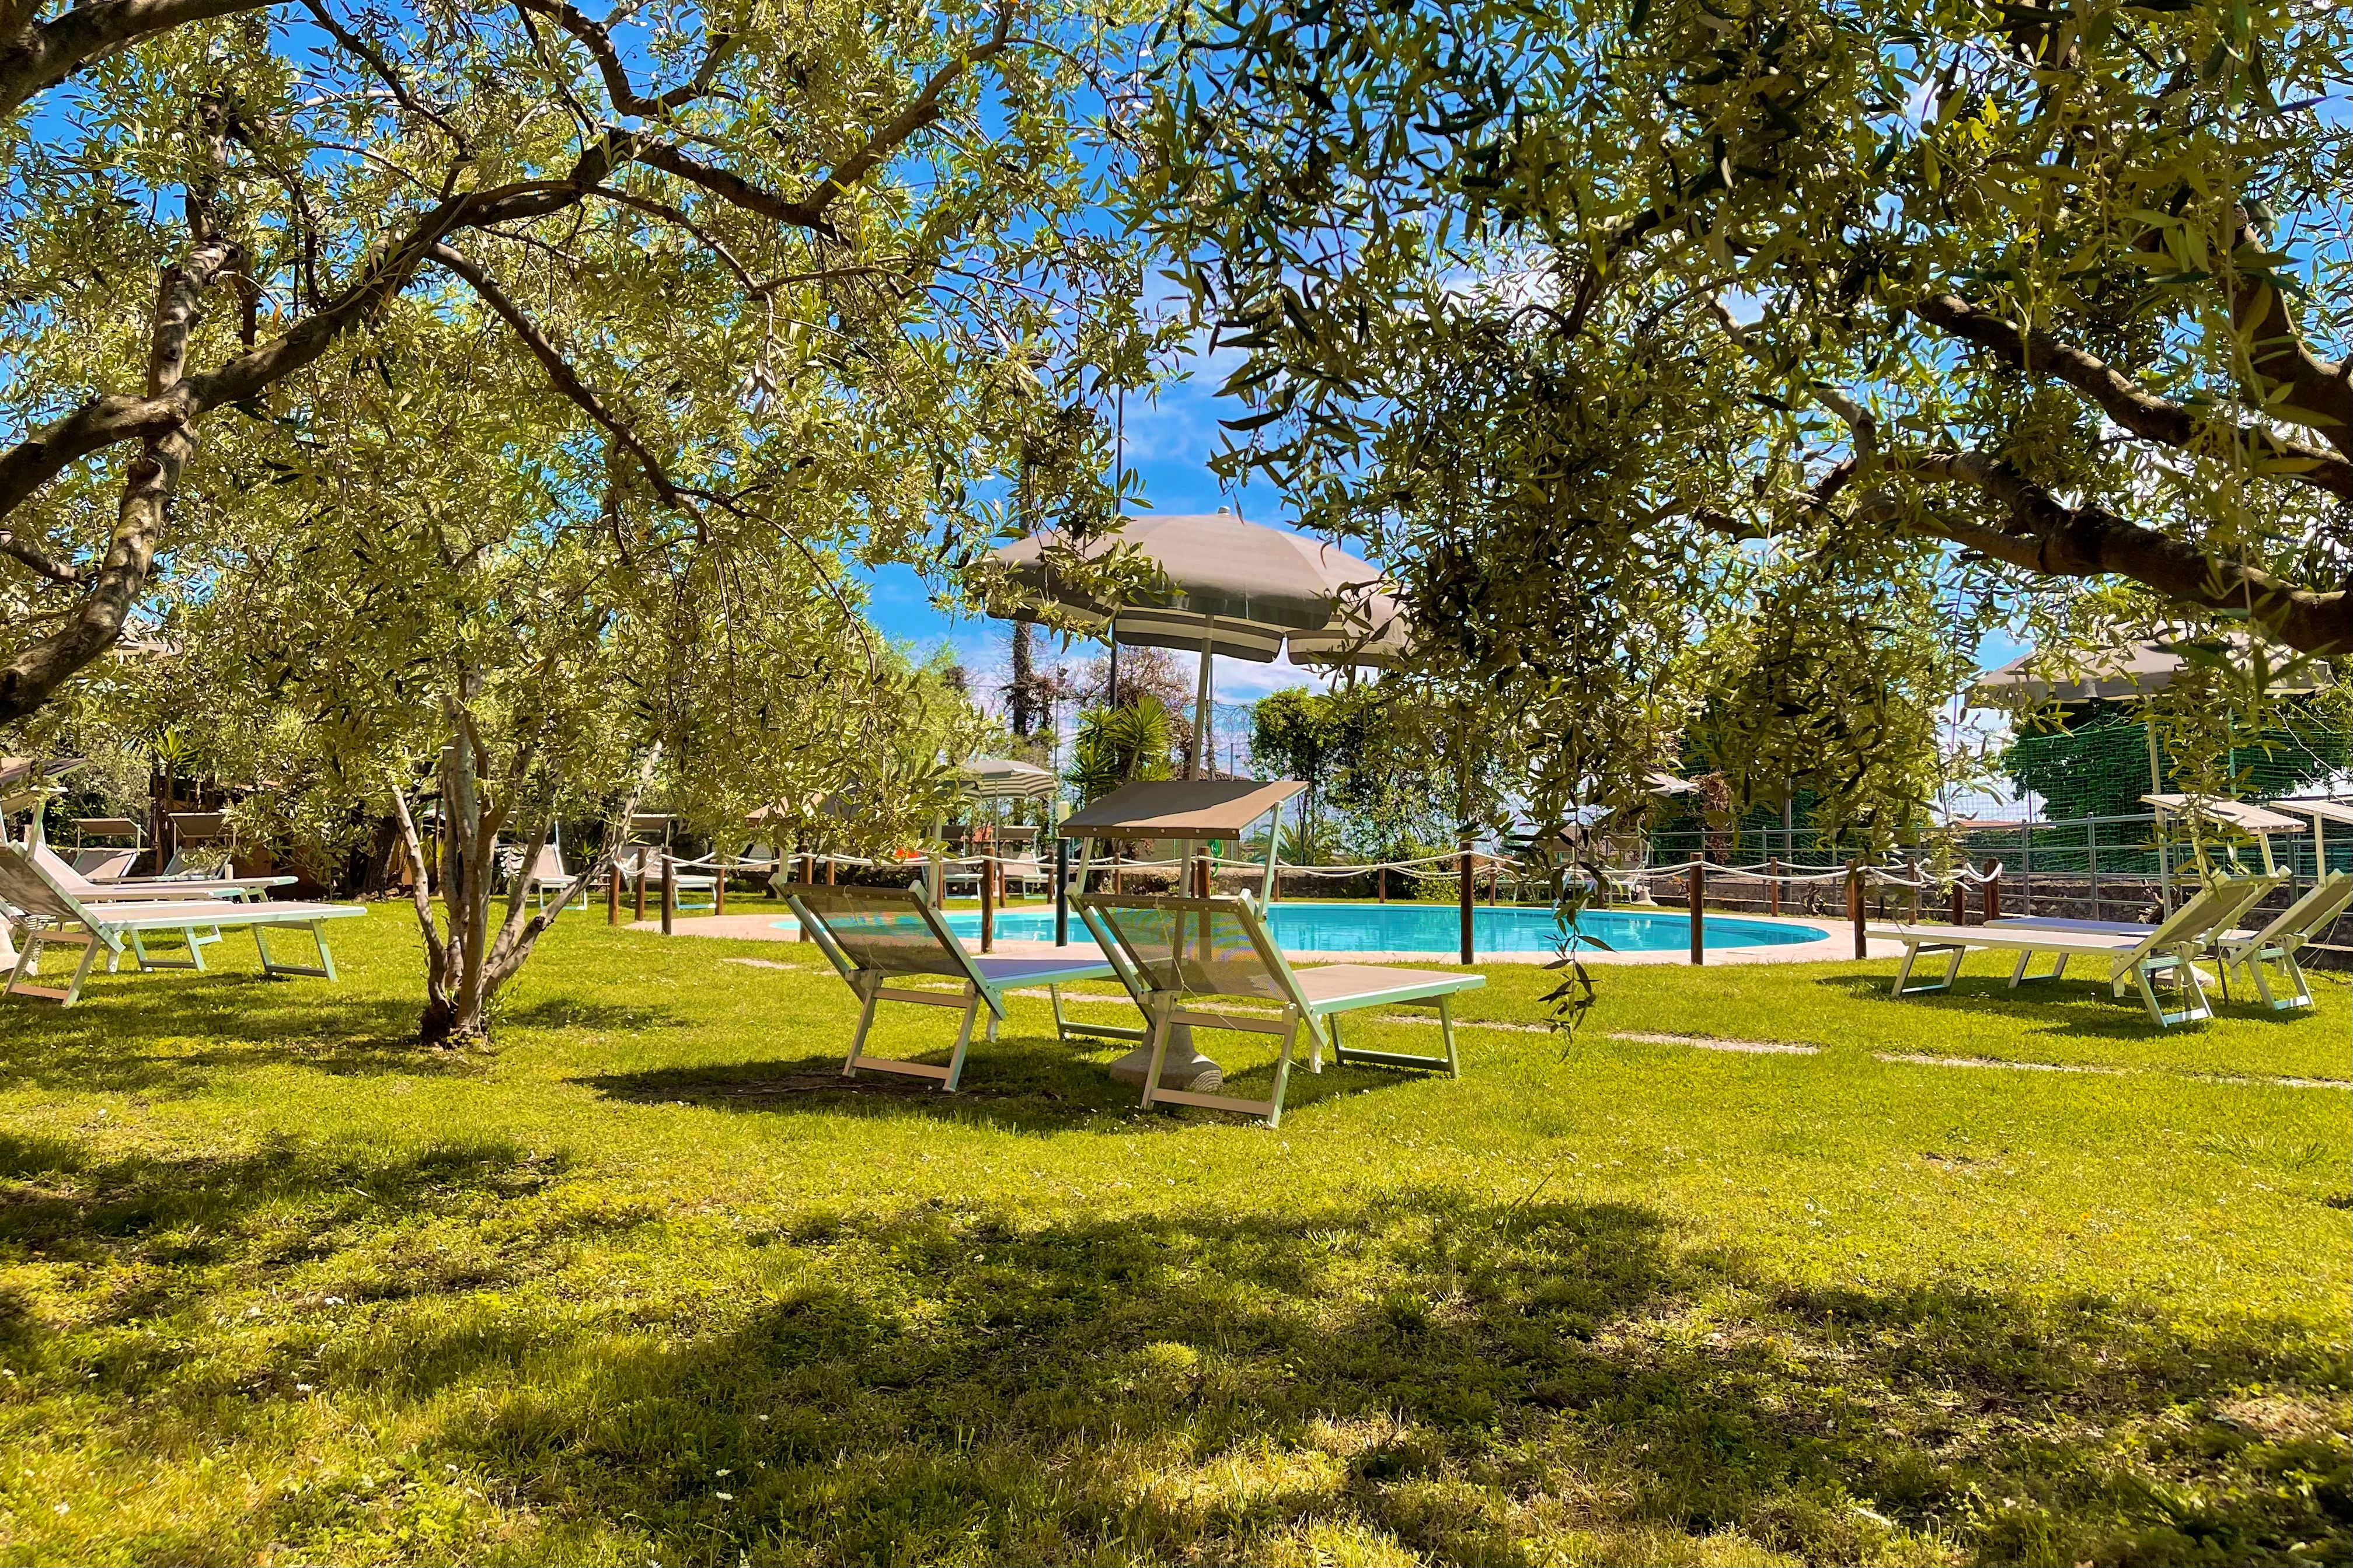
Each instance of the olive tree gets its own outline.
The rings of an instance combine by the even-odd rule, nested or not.
[[[2353,651],[2353,375],[2347,356],[2347,12],[2315,1],[1973,6],[1926,0],[1547,0],[1475,5],[1335,4],[1309,11],[1247,1],[1174,13],[1165,30],[1154,176],[1139,186],[1136,215],[1180,255],[1198,314],[1240,357],[1228,386],[1255,400],[1225,461],[1271,471],[1316,524],[1382,545],[1412,595],[1435,655],[1523,706],[1556,759],[1555,782],[1627,776],[1616,726],[1738,700],[1746,719],[1720,732],[1787,772],[1831,744],[1829,775],[1803,781],[1868,816],[1919,794],[1922,689],[1902,671],[1929,637],[1966,657],[1986,628],[2021,620],[2080,647],[2137,626],[2242,621],[2288,655]],[[1747,657],[1694,663],[1691,651],[1746,635]]]
[[[1134,258],[1089,215],[1092,195],[1120,164],[1102,53],[1124,37],[1120,14],[1014,0],[998,8],[659,4],[595,15],[564,0],[360,9],[332,1],[101,0],[68,9],[20,5],[0,25],[0,349],[9,365],[0,417],[16,433],[0,450],[0,724],[24,719],[118,641],[181,542],[181,500],[206,469],[247,467],[343,387],[351,356],[419,306],[447,311],[461,295],[599,432],[625,480],[700,531],[748,516],[787,531],[794,478],[776,468],[753,495],[730,444],[745,420],[707,421],[724,404],[760,420],[811,379],[849,379],[936,405],[939,434],[904,483],[870,500],[862,552],[959,557],[969,536],[929,533],[935,491],[964,508],[965,481],[1001,467],[1044,409],[1065,409],[1081,390],[1073,366],[1134,362]]]
[[[879,842],[913,834],[944,759],[923,717],[928,688],[864,623],[840,558],[864,534],[866,509],[919,449],[889,402],[818,383],[801,388],[790,438],[768,431],[735,470],[754,487],[794,474],[790,531],[728,510],[682,519],[491,319],[455,298],[379,329],[367,353],[338,355],[343,385],[245,470],[211,469],[183,497],[187,531],[156,639],[171,651],[118,672],[116,701],[195,733],[194,763],[221,777],[259,783],[250,809],[284,816],[311,802],[389,812],[401,825],[426,954],[425,1040],[459,1046],[486,1038],[494,1005],[564,901],[538,913],[501,858],[530,867],[560,818],[605,816],[600,852],[577,867],[573,894],[607,870],[629,814],[652,786],[700,821],[741,823],[754,802],[788,826],[827,794],[859,793],[858,836]],[[430,801],[438,852],[428,854],[419,823]],[[902,741],[920,732],[927,755],[908,758]]]

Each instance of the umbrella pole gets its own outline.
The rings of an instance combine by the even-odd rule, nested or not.
[[[1188,780],[1201,780],[1210,770],[1207,762],[1211,741],[1210,721],[1213,684],[1213,667],[1214,616],[1208,620],[1210,630],[1204,637],[1200,654],[1193,742],[1187,772]],[[1190,844],[1179,888],[1187,894],[1196,893],[1210,849],[1207,841],[1196,840]]]
[[[1187,778],[1197,780],[1205,777],[1211,735],[1210,716],[1213,688],[1213,670],[1214,617],[1209,622],[1212,631],[1203,638],[1198,676],[1194,741]]]

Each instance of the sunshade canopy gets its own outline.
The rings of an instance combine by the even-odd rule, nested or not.
[[[2068,656],[2064,668],[2037,652],[2029,653],[1981,676],[1975,686],[1979,696],[2000,702],[2021,697],[2031,701],[2080,702],[2149,697],[2166,689],[2190,663],[2177,643],[2141,639],[2115,648]],[[2321,682],[2316,673],[2274,681],[2274,691],[2315,690]]]
[[[977,758],[966,763],[962,770],[971,782],[967,792],[982,799],[1045,799],[1053,795],[1060,782],[1053,772],[1038,764],[1015,759]]]
[[[746,822],[753,826],[761,826],[797,822],[812,812],[841,820],[853,820],[857,815],[855,805],[839,795],[828,794],[817,800],[813,807],[795,807],[784,802],[778,802],[756,808],[747,814]]]
[[[2180,794],[2151,793],[2141,795],[2142,802],[2176,816],[2197,816],[2257,834],[2301,831],[2305,824],[2296,818],[2243,802],[2218,799],[2194,801]]]
[[[2271,803],[2274,808],[2282,812],[2294,813],[2316,822],[2325,822],[2353,826],[2353,803],[2325,798],[2283,800]]]
[[[1301,781],[1213,780],[1170,780],[1127,784],[1071,816],[1062,826],[1065,837],[1124,837],[1175,838],[1239,838],[1257,819],[1309,788]]]
[[[1154,562],[1167,580],[1167,589],[1149,602],[1103,603],[1071,583],[1047,556],[1062,543],[1053,531],[1020,540],[997,552],[1021,586],[1099,624],[1116,617],[1115,634],[1120,644],[1199,651],[1206,641],[1213,653],[1261,663],[1271,663],[1287,645],[1294,664],[1394,664],[1406,650],[1409,626],[1405,610],[1384,588],[1378,569],[1333,545],[1220,513],[1128,518],[1119,531],[1072,548],[1091,559],[1129,544]]]

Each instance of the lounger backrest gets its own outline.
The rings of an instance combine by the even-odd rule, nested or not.
[[[932,974],[974,980],[975,971],[954,935],[915,889],[792,883],[780,889],[797,910],[820,925],[822,936],[857,970],[887,974]]]
[[[1150,990],[1166,993],[1297,1002],[1297,989],[1285,962],[1267,934],[1255,905],[1246,898],[1185,898],[1128,899],[1087,894],[1073,900],[1091,919],[1099,937],[1107,932]]]
[[[31,858],[44,874],[61,890],[78,899],[95,899],[103,897],[101,889],[45,844],[33,846]]]
[[[2273,942],[2289,934],[2307,939],[2316,936],[2328,923],[2339,916],[2353,900],[2353,872],[2337,872],[2324,879],[2258,931],[2255,941],[2258,944]]]
[[[217,842],[206,841],[175,851],[161,875],[166,878],[206,878],[216,876],[227,865],[227,853]]]
[[[2248,905],[2276,885],[2276,879],[2263,878],[2238,879],[2217,878],[2156,927],[2134,950],[2140,952],[2160,952],[2200,939],[2211,931],[2228,927]]]
[[[559,847],[550,842],[540,848],[531,873],[531,881],[542,883],[568,883],[572,877],[566,868]]]
[[[88,923],[86,914],[69,889],[60,884],[40,858],[57,858],[42,846],[29,853],[16,844],[0,844],[0,899],[26,913]]]
[[[111,849],[86,849],[78,851],[72,863],[73,871],[86,879],[100,879],[121,877],[128,872],[137,858],[139,850],[115,848]]]

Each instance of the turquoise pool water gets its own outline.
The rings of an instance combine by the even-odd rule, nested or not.
[[[1281,902],[1269,910],[1270,931],[1282,949],[1295,952],[1398,952],[1444,954],[1459,953],[1459,909],[1450,904]],[[1685,951],[1689,942],[1688,914],[1620,910],[1588,912],[1579,919],[1579,931],[1590,942],[1615,951]],[[1473,950],[1492,953],[1551,953],[1558,942],[1556,919],[1548,909],[1480,906],[1474,910]],[[1710,915],[1704,921],[1704,943],[1709,949],[1788,945],[1823,940],[1828,932],[1814,927]],[[1005,940],[1052,941],[1053,915],[1051,909],[1024,908],[998,912],[995,933]],[[976,944],[980,929],[977,910],[950,911],[946,920],[961,938]],[[1086,941],[1085,928],[1072,912],[1071,941]]]

